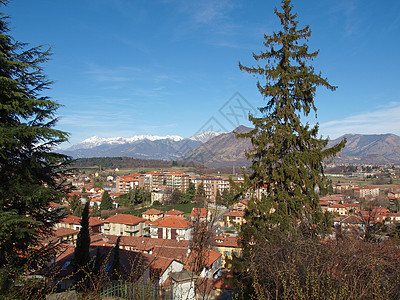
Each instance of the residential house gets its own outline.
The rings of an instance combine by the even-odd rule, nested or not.
[[[168,258],[158,257],[152,262],[151,266],[152,270],[156,273],[158,279],[158,283],[161,287],[162,286],[166,283],[169,278],[170,274],[174,272],[179,272],[183,270],[184,266],[185,265],[181,262],[173,259]]]
[[[238,244],[238,238],[237,236],[231,237],[227,237],[217,236],[214,241],[213,248],[216,251],[222,254],[222,266],[226,266],[226,259],[232,259],[233,257],[234,256],[239,257],[241,254],[242,250]]]
[[[222,254],[216,251],[204,249],[202,252],[196,251],[191,251],[185,262],[185,269],[189,270],[196,273],[200,272],[200,277],[205,278],[217,278],[221,276],[222,260]]]
[[[141,236],[144,234],[145,224],[147,220],[133,215],[123,214],[117,214],[107,218],[104,222],[103,229],[105,234],[117,235],[126,236]]]
[[[356,231],[364,231],[365,227],[365,223],[364,219],[360,216],[354,215],[350,215],[348,216],[342,217],[338,217],[334,219],[334,226],[336,227],[340,226],[342,230],[347,231],[355,230]]]
[[[248,204],[248,199],[243,199],[238,202],[233,204],[232,206],[232,210],[237,211],[243,211],[247,208]]]
[[[244,213],[241,211],[232,211],[224,215],[225,226],[229,227],[234,226],[241,226],[244,222],[245,224]]]
[[[142,213],[142,218],[143,218],[152,222],[159,219],[164,217],[164,213],[163,211],[152,208],[153,209],[149,209]]]
[[[193,223],[188,221],[181,217],[171,215],[155,221],[149,224],[150,230],[150,236],[153,238],[169,239],[184,240],[190,240],[193,228]]]
[[[331,212],[339,214],[341,216],[342,216],[346,215],[347,211],[345,206],[342,204],[331,204],[328,209],[328,211],[332,211]]]
[[[198,222],[196,221],[203,222],[207,222],[211,221],[211,213],[209,209],[203,208],[192,208],[192,210],[190,216],[190,220],[193,222]]]
[[[165,216],[175,216],[182,217],[183,219],[184,215],[184,212],[178,210],[172,209],[164,213]]]
[[[152,204],[156,201],[162,204],[166,203],[168,201],[171,194],[171,190],[170,190],[166,187],[160,186],[162,187],[154,187],[151,191],[151,204]]]
[[[73,243],[76,241],[79,231],[74,229],[64,227],[64,228],[55,229],[53,232],[54,237],[55,237],[62,243],[68,242]]]

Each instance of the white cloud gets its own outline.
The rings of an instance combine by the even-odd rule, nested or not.
[[[356,114],[346,118],[327,122],[320,124],[320,132],[324,137],[328,136],[333,139],[347,133],[368,134],[379,134],[392,133],[400,136],[400,102],[393,103],[393,102],[384,107],[377,108],[373,111]]]

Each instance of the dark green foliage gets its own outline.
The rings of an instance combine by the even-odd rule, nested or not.
[[[108,192],[106,191],[105,190],[102,196],[100,206],[100,210],[108,210],[112,209],[112,205],[113,203],[111,198]]]
[[[121,236],[118,236],[116,243],[116,244],[113,250],[113,255],[114,253],[112,264],[111,279],[114,280],[119,280],[120,268],[120,249],[119,247]]]
[[[197,188],[196,195],[197,198],[204,198],[206,196],[203,183],[200,183]]]
[[[79,196],[75,195],[74,195],[69,199],[68,204],[69,202],[68,208],[69,206],[69,213],[75,216],[81,216],[83,211],[83,206]]]
[[[101,212],[99,207],[97,203],[95,202],[92,208],[91,215],[93,217],[97,217],[101,216]]]
[[[322,161],[335,155],[344,146],[345,141],[329,149],[324,149],[329,140],[318,138],[318,125],[301,124],[301,115],[308,116],[311,111],[316,111],[314,100],[317,87],[321,86],[333,91],[337,88],[330,85],[326,79],[314,72],[314,68],[306,62],[317,57],[318,51],[310,52],[306,43],[311,34],[308,26],[302,29],[297,28],[296,14],[292,13],[292,6],[289,0],[283,0],[282,5],[282,12],[275,10],[283,28],[280,32],[265,37],[264,43],[266,51],[252,55],[260,65],[249,67],[238,64],[241,70],[262,78],[265,83],[257,82],[257,86],[260,92],[267,100],[267,105],[261,108],[262,117],[248,117],[256,129],[239,136],[251,138],[253,147],[246,155],[252,161],[250,175],[246,177],[247,186],[253,188],[266,188],[266,195],[260,200],[254,198],[249,201],[249,209],[246,213],[247,224],[243,227],[243,236],[257,239],[272,238],[274,232],[294,232],[299,220],[306,228],[318,229],[323,218],[319,204],[318,191],[325,191],[327,187]]]
[[[76,272],[77,282],[81,282],[85,275],[89,270],[90,255],[89,254],[90,243],[89,222],[89,202],[86,202],[83,210],[82,217],[80,222],[81,228],[78,234],[76,245],[74,253],[74,265]]]
[[[191,162],[176,161],[176,164],[172,161],[159,160],[141,159],[132,158],[126,157],[97,157],[95,158],[80,158],[73,161],[72,166],[77,167],[75,168],[94,167],[110,168],[114,169],[117,168],[121,169],[156,168],[168,168],[174,165],[179,165],[183,167],[192,167],[195,165]]]
[[[230,189],[224,189],[224,191],[222,193],[222,204],[227,207],[231,206],[233,203],[237,201],[236,195],[237,195],[234,189],[228,190]]]
[[[192,181],[189,181],[189,185],[187,190],[186,192],[189,197],[192,202],[196,194],[196,190],[195,185]]]
[[[65,156],[51,152],[54,147],[67,140],[68,134],[53,128],[57,120],[55,114],[60,105],[41,93],[52,85],[43,73],[42,64],[49,60],[50,52],[41,46],[27,49],[27,44],[16,42],[10,34],[6,15],[0,14],[0,179],[0,217],[2,229],[0,235],[0,268],[4,270],[12,266],[16,269],[22,267],[29,261],[31,269],[42,263],[47,258],[39,242],[41,238],[51,233],[51,229],[54,224],[62,215],[59,210],[50,211],[47,209],[50,201],[59,202],[64,189],[62,180],[63,168],[70,159]],[[7,1],[1,0],[0,5],[3,8]]]
[[[150,201],[151,200],[151,196],[150,192],[146,191],[142,188],[133,188],[135,189],[130,189],[128,193],[122,195],[117,198],[119,201],[121,206],[131,208],[133,208],[138,204]]]

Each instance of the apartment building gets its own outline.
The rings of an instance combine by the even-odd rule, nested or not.
[[[218,192],[222,195],[223,191],[226,189],[230,189],[230,186],[228,178],[209,176],[205,176],[207,177],[197,177],[189,179],[195,184],[196,189],[198,188],[200,184],[203,184],[204,189],[206,198],[212,201],[215,201]]]

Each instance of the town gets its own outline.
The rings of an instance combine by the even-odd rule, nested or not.
[[[123,253],[120,264],[126,269],[121,275],[125,282],[155,285],[157,291],[177,297],[187,296],[192,293],[200,294],[208,299],[233,295],[235,289],[229,282],[230,260],[241,255],[241,248],[238,239],[238,230],[245,220],[244,213],[249,199],[245,197],[233,201],[233,189],[230,185],[240,185],[244,182],[242,177],[190,174],[179,171],[158,170],[124,175],[110,175],[120,170],[104,170],[87,174],[77,171],[65,180],[73,188],[62,203],[51,203],[50,209],[64,209],[68,214],[55,225],[51,241],[58,245],[57,254],[47,268],[52,270],[56,267],[63,271],[52,275],[52,281],[58,291],[68,290],[74,285],[72,261],[78,234],[81,228],[81,215],[84,204],[88,201],[90,209],[89,227],[90,231],[90,249],[91,257],[95,257],[99,247],[104,254],[102,264],[110,266],[111,260],[110,254],[117,243]],[[332,181],[331,192],[320,197],[321,210],[332,213],[332,228],[363,236],[367,228],[377,224],[384,225],[386,229],[374,232],[374,239],[387,239],[400,223],[400,185],[396,185],[400,172],[399,166],[329,166],[327,174]],[[200,249],[196,249],[193,242],[198,234],[205,235],[198,230],[207,230],[210,234],[210,240],[203,243]],[[265,191],[261,188],[255,191],[255,197],[261,198]],[[192,263],[200,257],[202,262],[196,264]],[[127,276],[135,270],[135,277]]]

